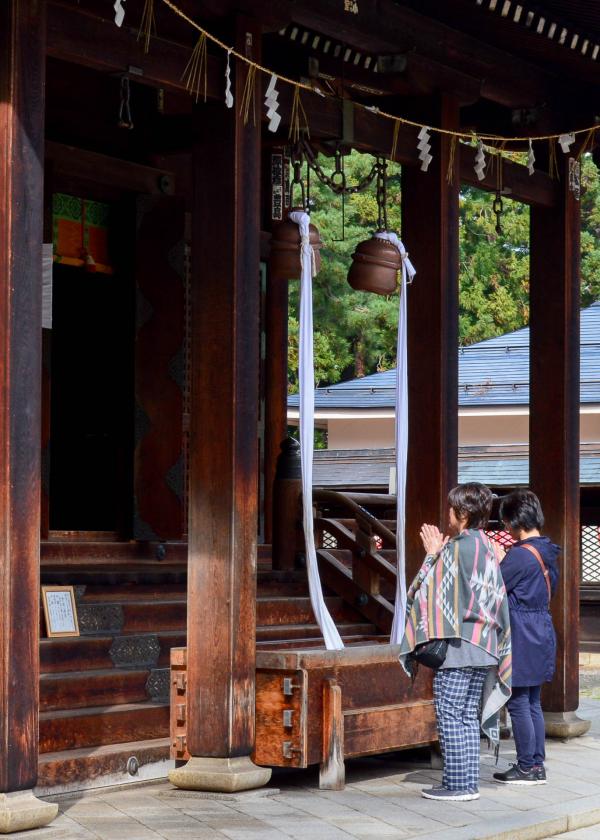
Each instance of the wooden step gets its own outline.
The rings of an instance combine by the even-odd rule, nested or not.
[[[257,593],[259,597],[265,597],[270,594],[274,595],[297,596],[308,596],[308,580],[306,571],[287,571],[273,570],[263,571],[259,570],[257,574]]]
[[[315,619],[309,597],[296,597],[292,599],[285,597],[257,598],[257,625],[263,626],[314,623]],[[327,596],[325,602],[334,621],[358,621],[361,617],[359,613],[344,602],[342,598],[335,596]]]
[[[85,586],[85,590],[77,601],[81,603],[102,603],[106,602],[119,603],[135,601],[149,601],[156,599],[162,602],[169,601],[185,602],[187,597],[187,587],[183,584],[166,583],[150,584],[142,584],[134,582],[125,582],[118,584],[112,585],[102,584],[96,585],[90,584]]]
[[[148,601],[87,603],[80,603],[78,607],[79,627],[82,635],[94,635],[98,636],[149,633],[159,633],[167,631],[186,631],[186,601],[155,601]]]
[[[67,711],[41,712],[39,725],[40,739],[40,753],[44,753],[88,747],[169,737],[169,704],[146,702],[119,706],[103,706]]]
[[[113,669],[79,672],[67,675],[62,674],[43,675],[40,680],[40,711],[45,712],[69,709],[75,709],[101,705],[106,706],[143,702],[149,699],[146,687],[150,674],[150,669],[128,671]]]
[[[60,638],[42,639],[40,645],[40,666],[42,674],[58,673],[115,668],[156,667],[169,667],[170,648],[186,645],[186,630],[143,634],[132,634],[128,636],[108,635],[99,637],[83,636],[76,638]]]
[[[124,781],[135,781],[136,777],[128,776],[127,763],[133,755],[136,759],[140,768],[150,764],[166,762],[169,758],[170,738],[160,738],[119,744],[59,751],[46,753],[40,756],[36,793],[41,796],[59,788],[75,790],[94,787],[98,779],[110,777],[112,783],[121,774]]]
[[[187,606],[186,601],[138,601],[127,603],[115,601],[98,604],[90,603],[81,604],[79,609],[80,619],[80,628],[83,634],[106,635],[107,631],[118,634],[147,633],[155,632],[185,630]],[[309,597],[280,597],[270,596],[257,598],[257,622],[258,626],[313,624],[315,620]],[[329,596],[324,599],[335,622],[353,622],[360,621],[361,615],[337,596]]]

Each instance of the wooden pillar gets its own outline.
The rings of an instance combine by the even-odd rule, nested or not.
[[[275,276],[269,263],[267,271],[265,326],[266,340],[265,357],[265,416],[264,503],[265,542],[271,543],[273,539],[273,524],[274,509],[273,487],[281,445],[287,436],[288,349],[289,279]],[[273,146],[265,150],[263,158],[263,188],[265,197],[264,220],[266,229],[271,230],[273,226],[285,219],[290,208],[289,175],[289,158],[283,146]]]
[[[273,542],[273,486],[280,447],[287,434],[288,341],[288,281],[274,276],[269,272],[267,280],[266,311],[265,409],[265,456],[264,460],[265,512],[265,542]]]
[[[544,693],[543,703],[548,734],[563,738],[583,734],[591,724],[574,715],[579,703],[579,592],[580,570],[579,484],[580,278],[580,205],[577,195],[569,188],[569,159],[560,155],[560,204],[552,208],[531,207],[530,308],[530,487],[540,498],[546,521],[544,532],[563,549],[560,560],[560,581],[551,606],[558,639],[557,667],[554,680]]]
[[[3,676],[0,682],[0,832],[16,831],[48,824],[57,813],[57,806],[37,801],[30,792],[37,782],[39,686],[39,565],[41,458],[41,348],[43,191],[44,70],[45,58],[44,4],[35,0],[6,0],[0,6],[0,333],[3,342],[0,357],[0,409],[2,426],[0,456],[0,597],[1,601],[0,648]]]
[[[409,166],[402,168],[402,240],[418,273],[408,291],[409,445],[407,480],[407,514],[406,537],[408,578],[415,574],[424,556],[418,530],[423,522],[435,524],[447,532],[447,493],[457,482],[458,435],[458,181],[460,147],[456,145],[453,181],[448,183],[449,139],[435,134],[432,138],[432,161],[427,172]],[[431,123],[450,128],[457,124],[458,109],[454,101],[442,98],[431,115]]]
[[[189,466],[189,496],[187,748],[192,757],[185,766],[170,773],[171,781],[181,788],[230,791],[257,787],[269,780],[271,771],[255,766],[250,760],[255,734],[256,559],[258,495],[258,449],[259,269],[260,99],[255,88],[256,124],[251,104],[247,126],[240,111],[247,70],[238,64],[234,86],[235,107],[229,111],[222,102],[197,106],[194,157],[194,196],[192,250],[192,399]],[[255,22],[239,18],[236,24],[236,48],[259,61],[260,57],[260,30]]]

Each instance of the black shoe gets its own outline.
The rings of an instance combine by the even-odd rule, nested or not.
[[[535,775],[538,784],[546,784],[547,780],[545,768],[543,765],[539,765],[532,768],[532,770]]]
[[[540,783],[535,771],[533,769],[526,771],[521,769],[518,764],[513,764],[508,770],[502,773],[494,773],[493,777],[496,782],[503,784],[526,785],[536,785]]]

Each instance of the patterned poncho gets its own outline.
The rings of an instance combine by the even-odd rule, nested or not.
[[[406,629],[400,652],[400,662],[409,675],[408,654],[419,645],[436,638],[460,638],[480,647],[499,660],[498,666],[490,669],[484,690],[481,726],[485,734],[494,742],[499,738],[498,712],[510,696],[511,676],[511,646],[508,601],[497,557],[492,542],[483,531],[467,529],[447,543],[439,555],[427,557],[408,592]]]

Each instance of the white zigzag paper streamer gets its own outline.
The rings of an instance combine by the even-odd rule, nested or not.
[[[529,175],[533,175],[534,173],[535,154],[534,153],[531,140],[529,140],[527,160],[527,164]]]
[[[423,127],[419,132],[418,137],[419,141],[417,145],[419,152],[418,156],[421,161],[421,171],[426,172],[433,158],[431,154],[429,154],[431,148],[430,139],[429,128]]]
[[[225,98],[225,103],[227,108],[231,109],[234,103],[234,99],[233,95],[231,91],[231,81],[230,58],[231,50],[227,50],[227,60],[225,74],[226,81]]]
[[[117,27],[121,27],[124,20],[125,14],[125,10],[122,4],[125,0],[116,0],[113,7],[115,11],[115,23]]]
[[[483,180],[485,176],[486,162],[484,149],[482,141],[478,141],[477,150],[475,157],[474,169],[479,181]]]
[[[575,141],[575,137],[574,133],[567,133],[559,136],[558,141],[560,145],[562,150],[565,154],[569,152],[571,146]]]
[[[276,74],[272,74],[266,92],[264,103],[267,110],[267,117],[269,121],[268,126],[269,131],[276,132],[281,122],[281,116],[278,112],[279,105],[278,100],[278,92],[276,89],[277,78]]]

